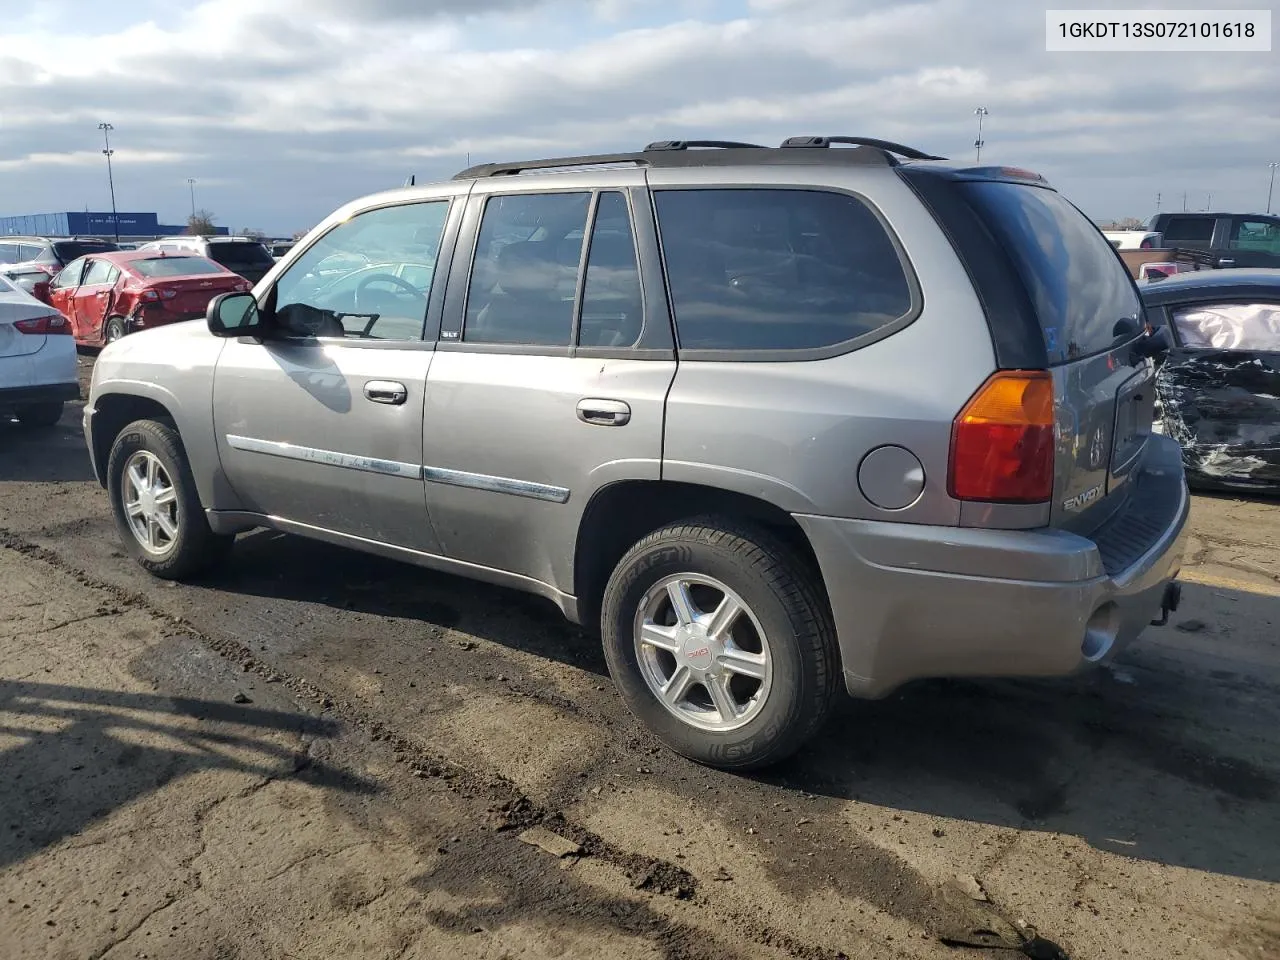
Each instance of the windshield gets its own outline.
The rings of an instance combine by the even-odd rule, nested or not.
[[[264,244],[252,242],[210,242],[209,247],[209,254],[212,259],[234,270],[238,267],[274,267],[274,261]]]
[[[209,274],[221,274],[225,272],[221,266],[205,258],[199,257],[158,257],[130,261],[129,268],[144,277],[150,278],[200,275]]]
[[[113,243],[106,241],[63,241],[52,244],[54,251],[58,258],[66,263],[86,255],[115,251],[119,248]]]
[[[1141,305],[1134,282],[1112,246],[1087,217],[1055,190],[1004,182],[974,182],[963,187],[970,201],[1011,257],[1033,303],[1043,332],[1050,364],[1059,364],[1110,349],[1139,332],[1132,322],[1118,328],[1118,322],[1141,317]]]

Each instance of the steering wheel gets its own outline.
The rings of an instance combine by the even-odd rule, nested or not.
[[[404,279],[389,273],[374,273],[363,278],[358,284],[354,292],[354,298],[358,305],[361,294],[369,287],[376,283],[387,282],[416,297],[422,296],[422,291]]]

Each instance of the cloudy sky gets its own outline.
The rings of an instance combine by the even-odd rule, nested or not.
[[[895,139],[947,156],[972,156],[978,104],[988,107],[985,158],[1032,166],[1095,217],[1149,216],[1161,191],[1165,209],[1203,206],[1257,211],[1265,205],[1269,161],[1280,160],[1279,54],[1089,54],[1044,52],[1044,6],[1025,0],[662,0],[129,0],[0,0],[0,215],[110,207],[98,122],[113,123],[118,206],[180,221],[190,210],[186,178],[197,177],[196,204],[214,211],[220,224],[284,234],[305,227],[351,197],[399,184],[412,172],[421,180],[450,176],[466,162],[639,147],[650,140],[700,136],[776,143],[789,134],[848,133]],[[1250,4],[1129,0],[1123,7],[1238,7]]]

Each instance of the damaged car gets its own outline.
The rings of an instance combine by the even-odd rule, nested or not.
[[[1155,327],[1166,327],[1171,345],[1157,376],[1156,426],[1181,444],[1188,482],[1201,488],[1280,493],[1280,269],[1237,269],[1194,272],[1139,283],[1149,322]]]

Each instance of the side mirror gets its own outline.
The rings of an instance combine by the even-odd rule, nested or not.
[[[206,316],[208,328],[214,336],[223,337],[257,336],[262,328],[261,317],[256,300],[250,293],[234,292],[220,295],[212,299],[208,306]]]

